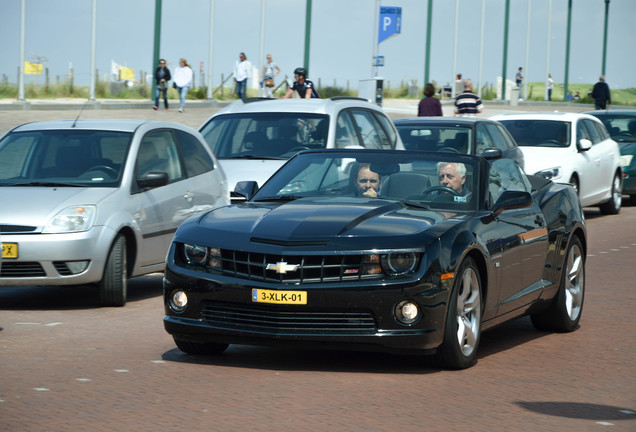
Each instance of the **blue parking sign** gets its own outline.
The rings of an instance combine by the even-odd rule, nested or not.
[[[378,44],[387,39],[401,32],[401,19],[402,7],[386,7],[382,6],[380,9],[378,29]]]

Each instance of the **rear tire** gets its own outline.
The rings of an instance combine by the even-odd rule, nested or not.
[[[188,354],[195,355],[220,355],[227,349],[229,345],[220,343],[200,343],[185,341],[179,339],[173,336],[174,341],[177,347],[182,351]]]
[[[604,203],[599,206],[600,210],[603,214],[618,214],[620,211],[622,200],[622,190],[621,179],[619,174],[615,174],[612,182],[611,191],[611,199]]]
[[[563,271],[558,292],[549,308],[537,314],[531,315],[531,320],[534,326],[539,330],[563,332],[570,332],[576,330],[581,317],[585,290],[585,258],[581,242],[578,237],[574,237],[569,245],[563,266]]]
[[[114,241],[108,256],[103,277],[99,284],[100,303],[104,306],[124,306],[127,299],[127,269],[126,240],[123,235],[118,234]]]
[[[476,356],[481,334],[481,282],[475,261],[468,256],[459,267],[453,285],[453,290],[449,302],[443,342],[437,352],[437,360],[444,369],[464,369],[476,364]]]

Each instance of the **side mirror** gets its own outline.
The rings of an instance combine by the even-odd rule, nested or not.
[[[148,188],[154,188],[164,186],[169,183],[169,175],[165,172],[151,172],[142,178],[137,178],[137,183],[139,187],[143,189]]]
[[[528,206],[532,203],[532,197],[529,192],[521,191],[514,191],[504,191],[494,205],[492,209],[493,213],[497,213],[505,209],[520,208]]]
[[[579,151],[587,151],[592,147],[592,143],[590,140],[586,139],[580,139],[579,142],[578,147]]]
[[[241,181],[236,184],[234,191],[231,193],[231,197],[242,197],[248,200],[252,198],[258,190],[258,186],[257,182],[253,181]]]
[[[494,148],[487,148],[480,156],[488,160],[496,160],[501,158],[502,156],[502,152],[500,149]]]

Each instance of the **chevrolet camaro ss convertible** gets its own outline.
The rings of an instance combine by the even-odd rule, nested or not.
[[[180,350],[192,354],[220,354],[231,344],[323,347],[404,353],[435,354],[443,368],[463,369],[476,363],[481,331],[527,314],[538,329],[566,332],[576,330],[581,316],[585,289],[586,227],[581,206],[573,187],[526,175],[513,160],[502,158],[500,150],[492,149],[481,156],[382,150],[318,150],[301,152],[290,160],[259,189],[253,181],[240,182],[235,190],[248,200],[191,217],[178,228],[167,256],[164,284],[164,326]]]

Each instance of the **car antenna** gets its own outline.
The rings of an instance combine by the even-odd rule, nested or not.
[[[81,109],[73,123],[71,127],[72,128],[74,128],[75,127],[77,122],[83,111],[86,107],[87,106],[89,101],[87,100],[83,105]]]

